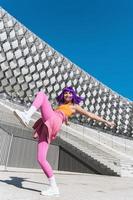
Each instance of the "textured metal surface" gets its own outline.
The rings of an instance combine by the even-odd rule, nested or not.
[[[0,7],[0,80],[1,78],[0,87],[0,92],[6,94],[8,98],[12,98],[12,100],[28,105],[33,101],[34,96],[38,91],[43,90],[48,95],[51,102],[54,106],[56,103],[55,98],[66,85],[74,87],[79,95],[85,97],[84,107],[88,110],[102,116],[108,120],[114,120],[117,126],[112,132],[116,134],[125,136],[132,137],[133,133],[133,104],[129,100],[125,99],[101,83],[81,69],[76,65],[55,50],[31,32],[14,18],[4,10]],[[100,128],[110,131],[104,124],[90,120],[89,123],[84,117],[78,116],[72,120],[74,120],[93,127]]]
[[[8,155],[10,143],[11,137],[11,135],[10,135],[6,132],[0,128],[0,165],[6,165]]]

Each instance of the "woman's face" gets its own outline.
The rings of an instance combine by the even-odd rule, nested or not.
[[[72,102],[73,96],[73,94],[71,92],[67,91],[65,92],[64,93],[64,99],[65,103],[67,103]]]

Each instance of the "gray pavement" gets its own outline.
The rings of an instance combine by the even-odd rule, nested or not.
[[[85,174],[75,173],[59,172],[55,171],[56,180],[60,189],[60,197],[49,197],[41,196],[39,192],[48,186],[48,182],[46,178],[43,173],[30,171],[4,171],[0,170],[0,200],[41,200],[46,199],[44,200],[50,199],[71,200],[75,199],[76,200],[112,200],[116,199],[121,200],[133,200],[133,178],[119,177],[106,176],[100,175]]]

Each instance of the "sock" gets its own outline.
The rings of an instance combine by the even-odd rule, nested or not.
[[[27,112],[26,110],[26,114],[30,117],[35,113],[37,109],[35,108],[37,107],[31,106]]]
[[[53,176],[49,178],[49,183],[51,187],[56,188],[57,188],[57,186],[54,175]]]

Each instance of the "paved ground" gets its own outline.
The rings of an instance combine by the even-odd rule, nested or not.
[[[112,200],[116,199],[119,200],[133,200],[133,178],[125,178],[106,176],[98,175],[66,173],[61,173],[55,172],[55,174],[61,194],[60,197],[45,197],[40,195],[40,191],[44,189],[48,184],[46,177],[42,173],[38,172],[27,172],[19,171],[21,172],[15,171],[4,171],[0,170],[0,200],[41,200],[45,199],[45,200],[49,199],[72,200]]]

